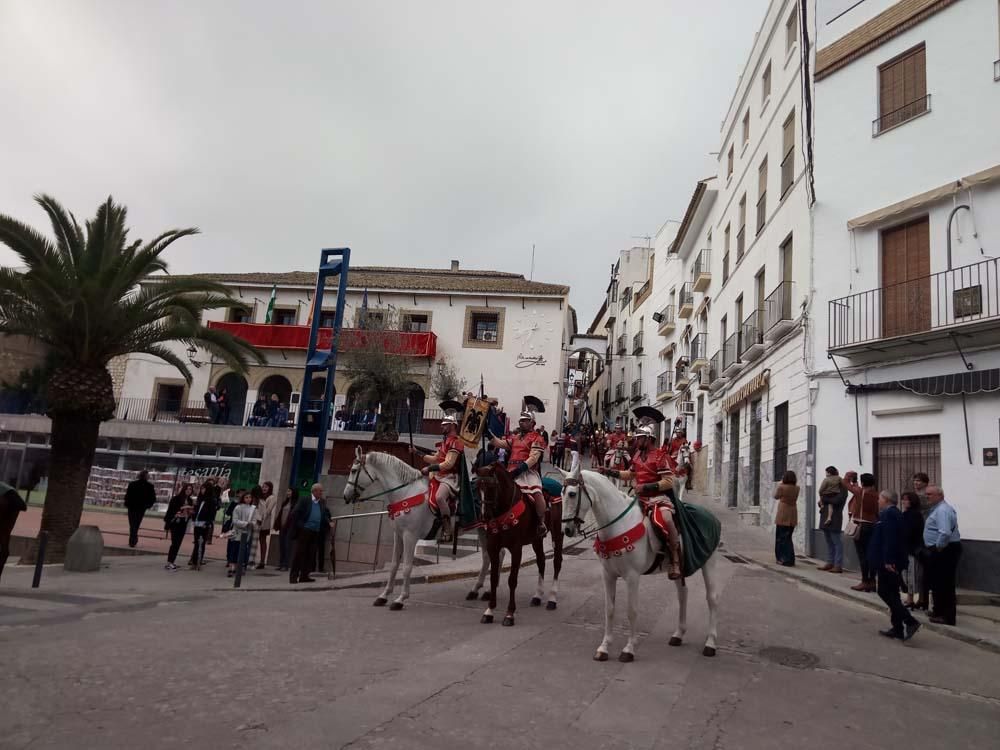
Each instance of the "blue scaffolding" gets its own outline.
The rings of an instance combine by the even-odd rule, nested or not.
[[[350,248],[322,249],[312,306],[313,310],[302,390],[303,399],[296,422],[296,432],[289,486],[295,488],[300,486],[299,472],[304,436],[317,437],[317,444],[310,483],[316,483],[322,469],[330,418],[337,358],[345,304],[350,254]],[[339,276],[336,298],[335,315],[329,349],[319,349],[319,333],[327,278]],[[321,406],[316,408],[316,400],[308,400],[313,376],[318,373],[325,373],[325,388]]]

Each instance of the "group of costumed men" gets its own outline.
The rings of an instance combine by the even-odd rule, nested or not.
[[[544,522],[546,507],[542,486],[540,467],[546,445],[537,429],[536,413],[544,413],[544,406],[540,399],[525,395],[523,409],[518,420],[518,430],[499,436],[492,434],[488,417],[479,432],[485,432],[488,444],[491,448],[504,450],[507,458],[507,467],[524,497],[532,502],[538,519],[538,537],[544,537],[547,532]],[[460,425],[465,404],[455,401],[446,401],[439,404],[445,413],[442,423],[442,439],[434,453],[421,456],[425,464],[421,473],[430,477],[429,498],[441,514],[442,527],[441,542],[451,541],[453,532],[451,500],[458,497],[460,489],[460,471],[461,459],[467,444],[460,434]]]
[[[666,418],[654,407],[642,406],[633,411],[639,422],[630,449],[627,435],[619,428],[609,436],[614,450],[626,452],[625,467],[616,466],[617,461],[597,468],[606,476],[628,482],[645,510],[665,533],[667,541],[668,577],[674,579],[681,577],[680,535],[674,522],[673,488],[675,481],[687,481],[691,466],[687,461],[687,442],[684,428],[678,423],[670,440],[661,447],[658,439],[659,425]],[[489,446],[506,452],[508,469],[525,498],[531,501],[535,509],[539,538],[547,534],[544,520],[546,510],[540,467],[546,445],[537,429],[536,413],[545,412],[540,399],[526,396],[516,431],[500,437],[492,433],[487,422],[484,429]],[[460,434],[463,404],[454,400],[441,403],[445,413],[442,423],[442,438],[434,453],[421,456],[425,464],[421,473],[430,477],[429,500],[440,512],[442,523],[441,541],[451,541],[453,530],[451,501],[459,495],[463,454],[467,443]]]

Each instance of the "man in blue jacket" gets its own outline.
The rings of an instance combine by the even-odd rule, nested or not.
[[[891,628],[880,632],[884,636],[905,641],[911,639],[921,625],[902,604],[900,593],[901,574],[907,567],[908,559],[903,542],[903,517],[897,506],[898,500],[895,492],[883,490],[878,497],[879,515],[868,546],[867,553],[870,569],[877,572],[877,593],[890,609]]]

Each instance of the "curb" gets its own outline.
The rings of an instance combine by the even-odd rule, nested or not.
[[[886,609],[881,600],[875,601],[860,598],[847,593],[838,588],[817,582],[793,572],[760,561],[753,557],[740,553],[744,558],[764,569],[844,600],[861,605],[884,614]],[[951,638],[993,653],[1000,654],[1000,643],[968,635],[949,626],[945,626],[921,620],[921,626],[932,632]]]

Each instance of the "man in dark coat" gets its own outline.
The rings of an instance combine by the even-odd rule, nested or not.
[[[0,481],[0,576],[9,554],[11,535],[19,513],[28,509],[25,502],[13,487]]]
[[[148,480],[148,474],[147,470],[142,470],[135,481],[131,482],[127,488],[124,500],[124,505],[127,510],[129,525],[129,547],[134,548],[138,542],[138,532],[145,513],[156,503],[156,496],[154,487]]]
[[[309,583],[315,580],[310,575],[317,561],[318,545],[321,538],[329,532],[331,515],[323,498],[324,491],[321,484],[313,484],[310,495],[300,499],[290,515],[288,522],[292,524],[292,532],[294,539],[293,560],[290,571],[290,583]]]
[[[900,596],[901,574],[907,567],[908,560],[903,538],[903,517],[897,506],[898,500],[895,492],[883,490],[878,497],[879,515],[870,539],[867,554],[870,567],[877,575],[877,593],[890,609],[891,628],[880,632],[883,636],[909,641],[921,625],[903,605]]]

